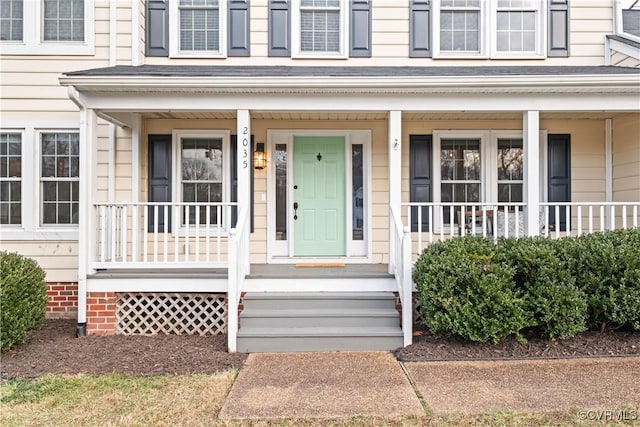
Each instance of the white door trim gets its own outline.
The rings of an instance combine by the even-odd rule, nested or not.
[[[290,225],[293,220],[293,213],[291,208],[287,207],[287,241],[281,241],[275,240],[275,186],[275,160],[271,161],[267,173],[267,212],[272,214],[267,214],[267,262],[275,264],[280,263],[315,262],[370,263],[372,258],[372,203],[371,130],[311,129],[291,129],[279,130],[268,129],[267,134],[267,150],[269,158],[274,159],[275,144],[287,144],[287,203],[291,204],[292,199],[293,161],[293,141],[295,136],[341,136],[345,138],[345,147],[346,223],[346,245],[347,255],[343,257],[293,257],[293,229]],[[363,170],[365,187],[366,201],[364,208],[364,241],[352,241],[352,175],[351,148],[352,144],[363,144]]]

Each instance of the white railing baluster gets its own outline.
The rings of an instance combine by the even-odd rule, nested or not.
[[[158,206],[156,203],[153,207],[153,259],[156,264],[158,261],[158,225],[159,221],[158,214]]]
[[[422,253],[422,207],[417,207],[417,220],[418,226],[417,224],[418,236],[418,253]],[[411,221],[409,221],[409,225],[411,225]]]
[[[616,224],[615,217],[615,205],[610,205],[609,220],[609,229],[611,230],[615,230],[616,228],[615,222]]]
[[[121,239],[121,259],[123,263],[128,262],[128,205],[122,205],[122,223],[121,230],[122,234]]]
[[[210,205],[207,205],[205,209],[207,210],[205,211],[206,217],[205,221],[206,225],[206,242],[205,246],[206,254],[206,263],[210,262],[210,247],[211,243],[210,234],[211,227],[210,220]]]
[[[604,232],[605,230],[605,207],[604,205],[600,205],[600,231]]]
[[[200,262],[200,209],[199,207],[195,207],[195,258],[196,262]]]
[[[100,250],[100,254],[99,258],[101,262],[105,262],[106,244],[106,221],[105,214],[106,206],[100,204],[99,208],[100,238],[100,244],[99,246]]]
[[[434,226],[433,219],[433,206],[430,205],[428,208],[429,221],[428,225],[429,229],[429,244],[433,243]]]
[[[593,233],[593,205],[589,205],[588,210],[588,216],[589,214],[588,221],[589,233]]]
[[[638,227],[638,205],[634,205],[633,210],[633,228]]]
[[[560,230],[561,226],[560,219],[560,205],[556,204],[554,208],[554,219],[555,225],[554,223],[555,233],[555,238],[559,238],[560,236]]]
[[[570,236],[571,234],[571,230],[570,219],[571,211],[570,206],[567,205],[565,208],[565,218],[566,236]]]
[[[143,208],[143,260],[146,264],[148,261],[148,223],[149,225],[148,219],[148,215],[149,205],[145,205]]]
[[[164,221],[163,228],[163,262],[166,263],[168,262],[168,247],[169,231],[168,233],[169,225],[169,205],[165,204],[163,206],[163,217]]]
[[[180,258],[180,253],[179,249],[180,239],[179,234],[177,229],[175,230],[173,230],[174,249],[173,258],[174,256],[173,262],[178,263]],[[182,214],[182,210],[180,205],[173,205],[171,209],[173,213],[172,218],[172,222],[176,228],[178,228],[180,223],[182,219],[181,214]]]
[[[139,233],[140,225],[139,206],[138,204],[134,205],[132,220],[132,240],[133,238],[132,245],[132,262],[137,262],[139,258]]]
[[[217,229],[216,238],[216,243],[217,261],[220,262],[221,256],[221,241],[222,227],[221,206],[217,205],[216,208],[216,231]],[[229,215],[229,221],[231,221],[231,215]]]
[[[117,255],[116,251],[117,243],[116,238],[117,240],[117,231],[116,227],[117,223],[117,217],[116,219],[117,214],[115,205],[110,205],[108,209],[110,212],[109,216],[110,218],[109,222],[110,226],[110,240],[109,245],[110,249],[110,253],[109,255],[110,261],[115,261]]]
[[[622,228],[625,229],[627,228],[627,205],[623,205],[622,208],[621,213],[622,211]]]
[[[577,234],[578,236],[582,235],[582,207],[583,206],[579,205],[577,207]]]
[[[190,207],[189,205],[185,205],[185,248],[184,253],[185,257],[184,261],[189,263],[190,257],[190,233],[189,235],[190,229]]]

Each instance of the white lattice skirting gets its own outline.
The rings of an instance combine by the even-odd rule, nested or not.
[[[116,334],[127,335],[145,335],[166,334],[189,335],[212,335],[226,333],[227,307],[225,295],[217,294],[150,293],[121,293],[117,295],[116,310]]]

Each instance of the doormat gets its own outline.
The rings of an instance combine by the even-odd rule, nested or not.
[[[297,263],[296,262],[295,267],[300,268],[334,268],[338,267],[339,268],[343,268],[345,267],[345,263],[338,262],[334,262],[332,263]]]

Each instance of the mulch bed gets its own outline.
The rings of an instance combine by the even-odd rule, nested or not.
[[[3,378],[20,376],[33,377],[47,373],[62,374],[105,374],[110,373],[142,375],[214,373],[232,368],[240,369],[248,355],[239,353],[233,354],[227,352],[227,335],[209,336],[166,335],[144,336],[91,336],[75,338],[76,320],[47,320],[41,328],[35,331],[27,342],[1,354],[0,372]]]
[[[62,374],[90,374],[94,375],[110,373],[145,375],[214,373],[232,368],[241,369],[248,355],[240,353],[231,354],[226,351],[227,339],[225,335],[213,336],[160,335],[150,336],[116,336],[75,338],[75,320],[47,320],[39,330],[35,331],[25,344],[19,345],[1,355],[0,372],[2,378],[20,377],[36,377],[47,373]],[[416,332],[413,345],[395,351],[394,355],[401,361],[463,360],[541,358],[640,356],[640,332],[609,331],[605,332],[586,332],[567,340],[549,341],[531,337],[524,346],[510,337],[495,345],[471,344],[459,341],[452,337],[435,336],[424,330]]]
[[[531,336],[524,336],[528,339],[526,344],[520,344],[512,337],[508,337],[495,345],[463,342],[453,337],[432,335],[428,330],[418,330],[414,335],[413,344],[395,351],[395,356],[401,361],[463,360],[522,359],[587,357],[640,356],[640,332],[621,331],[589,332],[582,333],[572,338],[563,340],[547,340]]]

